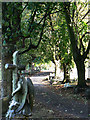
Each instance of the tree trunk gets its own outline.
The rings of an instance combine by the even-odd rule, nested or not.
[[[60,60],[55,60],[55,78],[57,79],[60,75]]]
[[[55,69],[55,78],[56,80],[59,75],[60,73],[60,60],[56,59],[57,57],[56,52],[55,48],[56,50],[56,46],[54,46],[53,59],[54,59]]]
[[[85,77],[85,68],[84,61],[82,59],[76,62],[76,63],[78,75],[78,87],[82,87],[81,88],[86,86]]]
[[[55,78],[57,78],[57,63],[55,61]]]
[[[2,94],[1,92],[2,96],[1,94],[2,97],[9,95],[7,94],[11,94],[12,90],[11,86],[12,78],[11,70],[5,70],[5,65],[6,63],[10,63],[11,65],[12,61],[12,55],[15,50],[16,49],[14,45],[16,45],[16,43],[19,39],[20,38],[16,36],[19,36],[20,31],[21,14],[22,10],[22,3],[8,3],[8,5],[5,1],[3,4],[2,2],[2,19],[4,22],[2,25],[2,33],[4,36],[7,32],[8,34],[6,23],[10,24],[8,26],[8,27],[10,30],[10,37],[7,33],[7,38],[9,39],[3,38],[3,42],[5,39],[7,46],[2,46],[2,85],[1,90]],[[10,38],[12,38],[12,41],[10,41]],[[11,8],[11,13],[10,11]],[[8,6],[10,5],[10,7]],[[19,32],[17,32],[18,30]],[[8,8],[9,7],[9,10]],[[10,17],[7,17],[8,16]]]
[[[73,28],[71,21],[70,16],[68,12],[66,4],[68,3],[64,3],[64,7],[65,17],[67,25],[70,38],[72,49],[74,61],[76,63],[78,74],[78,86],[81,87],[85,87],[86,86],[85,79],[85,69],[84,60],[85,60],[82,55],[81,55],[79,50],[77,46],[77,39],[75,34]]]
[[[64,76],[64,81],[66,78],[66,67],[64,63],[63,62],[63,66]]]
[[[63,83],[70,82],[70,75],[67,68],[67,65],[63,63],[63,68],[64,74],[64,78],[62,82]]]
[[[2,47],[2,59],[1,57],[2,61],[1,59],[2,65],[2,81],[1,85],[2,83],[1,88],[1,97],[4,97],[9,95],[10,94],[11,94],[12,89],[11,85],[12,79],[11,70],[5,70],[5,65],[6,63],[10,63],[11,64],[12,63],[11,58],[13,57],[9,55],[6,49],[7,48]]]

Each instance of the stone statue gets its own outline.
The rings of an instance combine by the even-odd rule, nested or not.
[[[32,82],[30,78],[25,78],[25,76],[23,75],[19,75],[18,73],[18,69],[21,69],[18,67],[17,60],[18,52],[16,51],[13,56],[14,61],[13,64],[14,65],[9,65],[9,64],[4,67],[7,69],[13,69],[13,83],[12,81],[13,85],[12,98],[12,99],[10,103],[9,108],[6,115],[7,118],[15,118],[13,117],[21,115],[26,116],[30,116],[31,114],[32,109],[33,105],[34,93],[34,87]]]
[[[25,77],[23,76],[21,76],[17,84],[17,87],[15,91],[13,91],[12,96],[13,97],[16,95],[18,96],[18,101],[13,100],[13,98],[12,99],[11,103],[9,107],[9,111],[7,112],[7,116],[6,117],[10,116],[9,117],[9,118],[14,117],[17,113],[17,115],[20,114],[24,115],[25,116],[30,116],[31,114],[33,103],[34,94],[34,90],[33,85],[30,79],[30,78],[25,79]]]

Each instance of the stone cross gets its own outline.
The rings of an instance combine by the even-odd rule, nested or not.
[[[5,64],[5,69],[12,69],[13,71],[13,78],[12,85],[13,89],[12,94],[14,92],[17,87],[18,75],[18,70],[25,70],[25,66],[20,65],[18,64],[19,62],[19,57],[18,52],[20,51],[15,51],[13,54],[13,64]],[[16,101],[17,101],[17,97],[16,95],[12,98]]]

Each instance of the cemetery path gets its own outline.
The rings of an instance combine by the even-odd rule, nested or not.
[[[49,118],[69,118],[67,119],[72,118],[80,118],[85,120],[85,118],[88,119],[87,116],[88,118],[89,110],[89,106],[88,106],[89,104],[87,100],[80,99],[78,95],[78,99],[76,95],[72,95],[75,97],[73,97],[68,94],[65,95],[65,91],[62,93],[61,94],[59,89],[59,92],[54,89],[53,88],[53,87],[49,85],[49,83],[47,79],[50,73],[51,72],[41,72],[37,74],[31,77],[29,78],[31,78],[35,88],[35,101],[33,110],[32,115],[31,119],[32,118],[46,118],[44,119]]]

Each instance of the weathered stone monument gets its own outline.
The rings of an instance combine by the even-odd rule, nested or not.
[[[7,69],[12,69],[13,71],[12,89],[12,98],[10,102],[9,108],[6,115],[6,118],[13,118],[17,117],[16,118],[21,115],[22,116],[30,116],[31,114],[33,103],[34,93],[34,89],[33,84],[30,78],[24,78],[26,77],[22,74],[21,73],[20,71],[25,69],[25,66],[21,66],[17,63],[19,63],[19,57],[18,53],[20,52],[16,51],[15,51],[13,55],[13,64],[6,64],[5,67]]]

